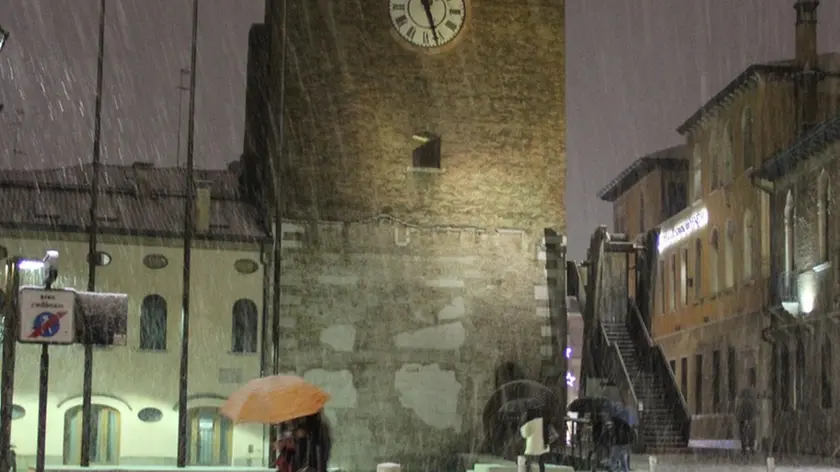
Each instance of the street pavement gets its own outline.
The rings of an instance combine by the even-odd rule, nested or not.
[[[666,455],[657,457],[655,472],[764,472],[768,470],[763,456],[757,456],[752,458],[711,456],[705,455]],[[781,458],[776,460],[775,472],[788,472],[801,471],[818,472],[839,471],[838,464],[816,458]],[[634,472],[652,472],[649,467],[649,459],[647,455],[633,455],[631,461],[631,467]]]

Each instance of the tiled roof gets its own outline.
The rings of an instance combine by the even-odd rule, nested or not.
[[[599,191],[598,198],[608,202],[613,202],[647,175],[655,169],[688,170],[687,149],[686,145],[678,145],[658,151],[638,159],[625,169],[606,186]]]
[[[186,170],[182,168],[155,168],[136,169],[131,166],[103,166],[101,170],[98,226],[101,233],[161,237],[179,237],[183,233]],[[85,231],[89,224],[91,165],[32,171],[8,170],[0,171],[0,227],[8,229],[77,232]],[[211,205],[210,232],[195,235],[200,239],[251,241],[264,240],[268,235],[262,226],[258,211],[240,198],[238,172],[234,170],[195,170],[195,181],[208,181],[211,189]],[[143,172],[142,180],[148,184],[143,190],[138,190],[136,172]]]
[[[801,70],[794,59],[787,59],[751,65],[721,90],[676,129],[681,134],[685,134],[706,115],[727,99],[733,93],[760,77],[777,78],[792,77]],[[834,74],[840,71],[840,53],[832,52],[818,55],[817,70],[825,73]]]
[[[830,145],[840,140],[840,113],[836,116],[820,124],[798,139],[793,145],[769,158],[756,173],[757,177],[763,178],[773,181],[783,176],[794,169],[799,163],[824,150]]]

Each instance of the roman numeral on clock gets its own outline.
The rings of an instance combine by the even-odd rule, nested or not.
[[[392,10],[395,11],[405,11],[405,4],[393,4],[392,6]]]
[[[394,20],[399,28],[403,26],[408,22],[408,18],[404,15],[401,15]]]
[[[406,32],[406,34],[410,40],[414,40],[414,38],[416,35],[416,28],[413,26],[411,26]]]
[[[457,16],[461,16],[462,15],[462,11],[460,9],[452,8],[449,10],[449,14]]]
[[[456,23],[451,20],[447,20],[445,23],[445,25],[449,30],[453,31],[453,32],[457,30],[458,26]]]

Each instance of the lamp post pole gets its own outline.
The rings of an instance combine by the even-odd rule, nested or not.
[[[94,116],[94,128],[90,193],[91,198],[89,210],[88,259],[88,280],[87,289],[91,292],[95,291],[96,282],[97,254],[97,237],[98,229],[97,212],[99,193],[101,157],[101,130],[104,63],[105,12],[105,0],[100,0],[100,5],[96,92]],[[91,458],[92,406],[93,348],[92,344],[83,338],[84,353],[83,366],[82,409],[82,427],[80,461],[81,467],[89,467]]]
[[[195,188],[194,173],[194,153],[196,90],[198,13],[198,0],[193,0],[192,21],[192,34],[189,91],[189,101],[185,184],[184,229],[183,252],[181,341],[179,375],[178,419],[177,442],[177,467],[181,468],[186,467],[188,459],[188,411],[187,407],[188,391],[190,316],[191,253],[194,229],[194,217],[193,213]]]

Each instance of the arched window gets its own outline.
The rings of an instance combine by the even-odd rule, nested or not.
[[[744,168],[748,169],[755,166],[755,154],[753,133],[754,119],[752,111],[750,107],[744,107],[742,114],[742,147]]]
[[[710,239],[711,252],[710,257],[710,288],[712,294],[717,294],[720,288],[719,283],[719,267],[720,249],[718,228],[713,228]]]
[[[721,146],[720,131],[713,131],[711,134],[711,142],[709,147],[710,183],[710,190],[714,190],[718,188],[720,184],[720,158]]]
[[[818,179],[818,236],[819,262],[826,262],[829,258],[829,243],[830,239],[829,234],[829,178],[827,173],[823,170]]]
[[[145,297],[142,302],[141,307],[140,330],[140,348],[148,350],[166,350],[167,326],[167,304],[164,298],[159,295],[153,294]]]
[[[693,283],[695,295],[695,300],[699,300],[703,297],[702,286],[702,279],[703,253],[702,240],[698,237],[695,241],[695,249],[694,268]]]
[[[794,264],[794,201],[791,191],[787,191],[786,202],[784,210],[784,239],[785,243],[784,252],[784,282],[786,290],[790,290],[792,286],[792,275]]]
[[[754,226],[754,219],[753,214],[749,209],[744,213],[743,230],[743,279],[746,281],[752,280],[753,276],[753,262],[756,256],[753,254]]]
[[[833,405],[832,393],[833,371],[833,358],[829,335],[825,334],[823,337],[821,348],[821,406],[825,409],[831,409]]]
[[[190,447],[188,453],[188,461],[190,465],[209,466],[231,466],[231,460],[233,423],[221,414],[217,408],[210,408],[202,407],[189,410],[188,436],[190,440]]]
[[[733,180],[733,131],[731,122],[727,122],[724,128],[722,138],[721,149],[723,160],[723,182],[727,184],[731,183]]]
[[[735,223],[731,219],[727,221],[725,228],[724,256],[725,260],[725,287],[730,288],[734,287],[735,281],[735,266],[734,262],[735,256],[735,246],[734,242],[735,234]]]
[[[91,412],[91,431],[90,460],[92,464],[103,465],[113,465],[119,463],[120,437],[120,415],[117,410],[103,405],[93,404]],[[82,419],[82,406],[77,406],[68,410],[65,415],[64,451],[63,456],[64,464],[79,464],[81,459]]]
[[[257,352],[258,323],[259,318],[257,306],[253,301],[246,299],[240,299],[234,303],[232,311],[232,352],[237,353],[253,353]]]
[[[701,198],[702,194],[702,157],[700,145],[696,144],[694,146],[692,161],[692,168],[693,178],[691,192],[692,197],[691,202],[695,201]]]
[[[645,231],[645,201],[644,194],[640,192],[639,211],[639,225],[638,232],[641,233]]]
[[[805,407],[805,396],[804,396],[806,376],[805,367],[806,363],[805,354],[805,349],[803,341],[800,339],[796,341],[795,360],[795,377],[794,400],[794,409],[800,409]]]

